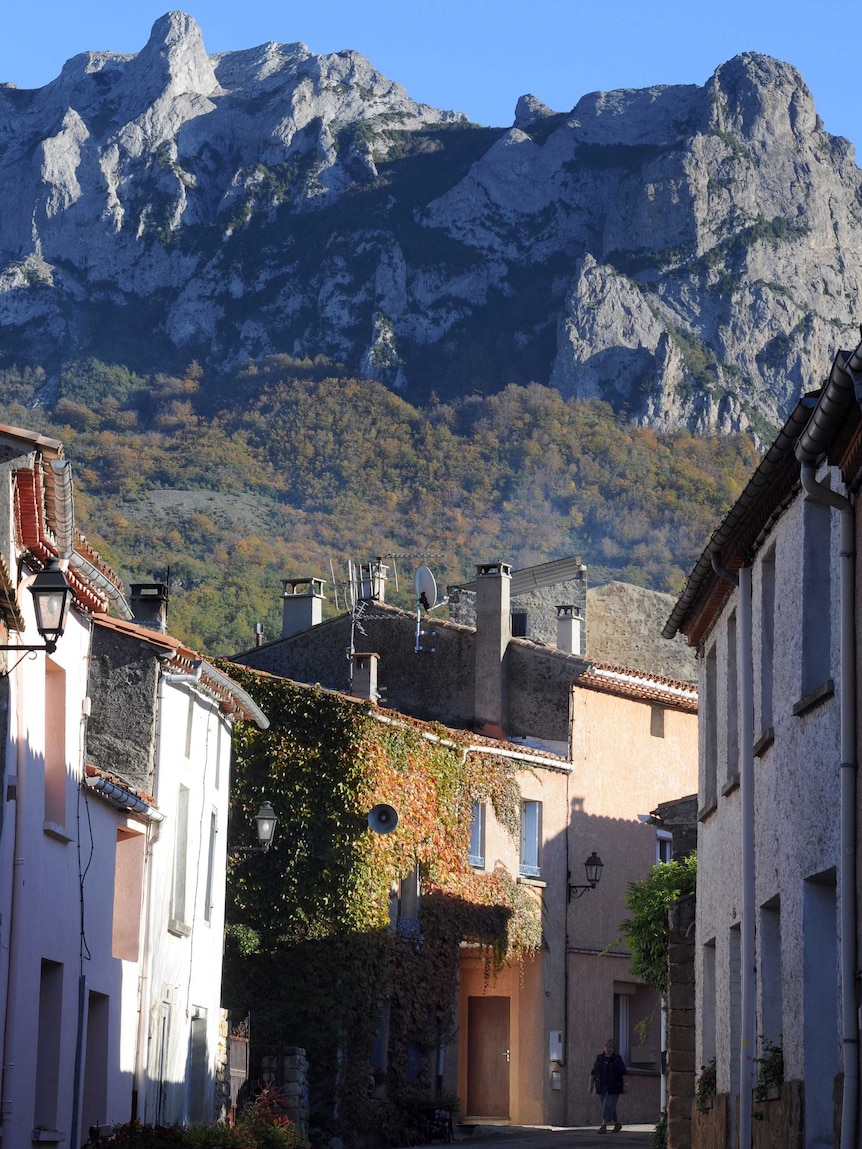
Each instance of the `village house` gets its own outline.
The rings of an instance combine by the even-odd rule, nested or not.
[[[128,602],[120,581],[75,528],[70,465],[58,440],[0,425],[0,611],[4,641],[1,686],[4,718],[0,806],[0,1051],[3,1070],[0,1104],[3,1144],[61,1143],[74,1149],[86,1141],[91,1127],[130,1121],[211,1121],[216,1114],[221,1034],[220,986],[230,731],[237,718],[267,724],[257,705],[222,673],[166,633],[153,603],[164,597],[158,586],[139,586]],[[48,642],[39,642],[32,590],[48,572],[71,602],[64,625]]]
[[[694,1144],[856,1147],[858,1140],[858,839],[857,820],[859,589],[854,560],[859,516],[857,494],[862,476],[862,344],[852,352],[839,352],[823,387],[799,401],[735,504],[712,535],[664,629],[668,638],[681,632],[699,652],[701,708],[696,953],[697,1065],[715,1063],[717,1096],[693,1117]]]
[[[592,1060],[612,1034],[631,1069],[624,1121],[657,1121],[660,1105],[661,1041],[656,997],[631,975],[629,955],[619,933],[628,882],[644,878],[655,861],[668,857],[670,834],[637,817],[695,789],[698,696],[693,684],[593,660],[584,651],[582,605],[558,596],[552,612],[555,645],[512,634],[512,571],[506,562],[479,565],[474,585],[465,586],[475,625],[404,611],[385,603],[384,569],[369,563],[355,610],[324,620],[322,579],[284,579],[282,637],[234,656],[235,663],[365,698],[384,714],[400,714],[470,732],[502,754],[522,757],[522,831],[516,851],[487,810],[474,810],[474,866],[491,868],[500,861],[541,899],[545,948],[521,982],[519,970],[505,971],[488,987],[480,953],[463,951],[456,1068],[447,1068],[464,1123],[583,1124],[597,1121],[598,1109],[585,1088]],[[596,855],[603,864],[597,886],[584,865]],[[583,586],[582,564],[565,560],[572,580]],[[646,1041],[636,1036],[636,1025],[649,1022]]]

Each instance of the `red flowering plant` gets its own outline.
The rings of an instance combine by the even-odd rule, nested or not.
[[[307,1149],[307,1142],[298,1128],[284,1113],[284,1098],[278,1090],[266,1089],[243,1107],[233,1128],[225,1124],[184,1127],[147,1126],[135,1121],[115,1128],[109,1137],[97,1143],[114,1149],[167,1149],[171,1146],[193,1147],[197,1149]]]

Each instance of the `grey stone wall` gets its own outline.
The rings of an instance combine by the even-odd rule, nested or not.
[[[667,1049],[667,1149],[692,1149],[692,1110],[695,1088],[695,1037],[696,1033],[694,967],[696,898],[692,895],[680,899],[669,909],[669,971]]]
[[[284,1081],[283,1090],[286,1103],[287,1115],[294,1124],[298,1126],[304,1137],[308,1138],[309,1110],[308,1063],[305,1049],[300,1047],[286,1047],[284,1051]]]
[[[88,692],[91,699],[91,713],[87,727],[87,761],[95,766],[118,775],[130,784],[152,794],[154,771],[158,673],[158,662],[152,650],[138,639],[95,625],[89,675]]]
[[[573,605],[579,608],[582,616],[581,629],[581,651],[585,649],[587,634],[586,612],[587,608],[586,579],[570,579],[549,587],[537,588],[527,593],[511,596],[510,610],[512,614],[526,614],[526,630],[523,637],[552,646],[557,646],[556,606],[562,604]],[[476,626],[475,590],[453,586],[447,588],[449,616],[451,621],[472,627]]]
[[[507,734],[516,738],[529,735],[548,740],[566,743],[569,739],[569,700],[573,683],[584,666],[575,657],[569,658],[556,653],[538,651],[515,641],[510,644],[507,656],[507,665],[509,681]]]
[[[474,708],[474,632],[437,623],[431,617],[423,620],[423,630],[434,632],[423,637],[424,652],[415,654],[415,620],[411,615],[382,610],[371,604],[361,623],[363,632],[355,632],[356,651],[379,654],[378,681],[382,704],[424,720],[444,722],[454,726],[471,726]],[[349,689],[350,620],[345,615],[286,638],[234,656],[235,662],[302,682],[345,692]]]

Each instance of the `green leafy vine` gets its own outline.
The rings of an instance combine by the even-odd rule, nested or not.
[[[251,694],[271,721],[267,731],[245,723],[235,728],[229,851],[237,860],[228,873],[225,1001],[230,1009],[251,1015],[253,1040],[305,1046],[309,1055],[313,1110],[319,1123],[334,1129],[374,1129],[386,1139],[405,1136],[396,1119],[408,1096],[432,1091],[427,1067],[415,1075],[416,1049],[427,1056],[452,1038],[461,942],[483,946],[490,970],[537,952],[542,942],[539,901],[500,866],[488,875],[473,871],[468,861],[471,802],[490,801],[501,824],[515,834],[519,825],[520,794],[517,762],[468,750],[469,736],[376,712],[367,703],[225,663],[223,668]],[[418,866],[422,880],[419,936],[392,930],[391,894]],[[387,1102],[371,1106],[367,1100],[375,1034],[386,1004],[389,1021]],[[280,816],[276,838],[269,852],[239,857],[238,847],[249,843],[255,810],[266,797]],[[381,801],[397,807],[398,830],[385,836],[368,831],[366,812]]]

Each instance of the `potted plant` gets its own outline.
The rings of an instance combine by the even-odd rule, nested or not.
[[[780,1036],[778,1044],[774,1043],[768,1038],[761,1035],[761,1056],[757,1059],[758,1071],[758,1081],[754,1091],[756,1101],[763,1101],[776,1099],[780,1094],[780,1088],[784,1081],[784,1068],[783,1049]]]
[[[716,1092],[716,1059],[714,1056],[706,1065],[702,1065],[695,1084],[695,1101],[698,1107],[703,1110],[712,1108],[713,1102]]]

